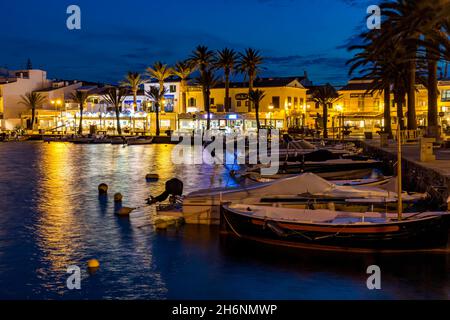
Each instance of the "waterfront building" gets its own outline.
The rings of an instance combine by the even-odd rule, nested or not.
[[[0,130],[12,130],[23,125],[21,117],[21,114],[29,111],[27,106],[21,104],[21,96],[27,93],[45,88],[51,86],[51,80],[48,80],[46,71],[34,69],[32,70],[10,70],[0,69]]]
[[[254,83],[254,89],[263,90],[265,95],[260,104],[259,115],[262,126],[286,130],[288,127],[301,126],[305,124],[306,94],[307,90],[302,83],[311,84],[305,75],[301,77],[287,77],[257,78]],[[211,89],[210,101],[211,115],[211,129],[240,132],[256,130],[256,118],[254,106],[252,108],[248,96],[248,82],[231,82],[230,87],[230,94],[229,94],[231,110],[224,110],[225,100],[225,84],[221,83]],[[180,115],[179,126],[181,130],[189,130],[206,128],[206,114],[204,108],[203,96],[201,87],[191,84],[187,89],[187,112]]]

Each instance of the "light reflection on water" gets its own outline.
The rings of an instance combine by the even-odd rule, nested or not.
[[[337,298],[341,299],[380,298],[449,298],[449,278],[450,264],[448,255],[422,255],[409,257],[383,256],[346,257],[286,252],[220,240],[218,229],[199,226],[187,226],[178,230],[157,233],[149,224],[153,214],[151,208],[136,211],[129,220],[114,216],[113,194],[120,191],[124,196],[124,206],[139,206],[149,194],[157,194],[163,190],[165,181],[173,177],[179,177],[185,184],[185,192],[234,183],[222,166],[191,165],[174,166],[171,161],[171,145],[132,146],[128,147],[105,145],[76,145],[61,143],[0,143],[0,299],[30,298],[35,299],[85,299],[118,298],[165,299],[169,298],[190,299],[238,298],[257,299]],[[369,264],[378,264],[383,268],[383,291],[367,291],[365,270]],[[83,270],[82,291],[70,291],[66,289],[66,268],[70,265],[79,265]],[[84,267],[89,258],[98,258],[102,268],[94,275],[89,276]],[[109,184],[109,196],[105,200],[97,196],[97,185],[102,182]],[[158,173],[161,181],[148,184],[143,177],[148,173]]]

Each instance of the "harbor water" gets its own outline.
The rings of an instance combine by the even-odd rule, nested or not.
[[[137,210],[127,219],[114,215],[113,194],[119,191],[122,195],[125,206],[141,206],[149,194],[156,195],[163,191],[165,180],[176,177],[183,181],[185,194],[198,189],[237,184],[225,166],[197,165],[172,165],[172,145],[123,146],[119,145],[78,145],[63,143],[26,142],[0,144],[0,299],[450,299],[450,253],[381,254],[348,255],[324,253],[299,252],[237,242],[221,235],[217,227],[191,225],[159,231],[152,226],[155,213],[151,206]],[[377,265],[381,270],[381,290],[367,289],[367,267]],[[67,286],[68,266],[80,266],[82,277],[80,290],[69,290]],[[86,268],[87,261],[93,258],[100,260],[100,269],[94,274],[89,274]],[[97,187],[101,182],[109,185],[109,195],[107,199],[98,198]],[[148,173],[159,173],[160,181],[147,182],[144,177]]]

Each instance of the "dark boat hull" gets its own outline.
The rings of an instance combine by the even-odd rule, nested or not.
[[[302,163],[302,162],[287,164],[282,163],[280,166],[279,172],[284,173],[293,174],[298,173],[309,172],[318,174],[325,173],[330,173],[350,171],[369,169],[374,169],[382,167],[382,162],[373,161],[354,161],[356,162],[338,163],[332,163],[316,162]]]
[[[236,236],[243,239],[281,246],[318,250],[351,251],[393,250],[435,248],[447,245],[450,220],[450,215],[435,216],[418,220],[406,220],[395,223],[378,224],[374,225],[370,224],[340,225],[284,222],[266,220],[237,213],[224,206],[222,210],[223,223],[230,232]]]

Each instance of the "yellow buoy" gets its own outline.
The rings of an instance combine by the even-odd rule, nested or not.
[[[159,175],[157,174],[148,174],[145,176],[146,180],[157,180],[159,179]]]
[[[89,269],[96,269],[100,267],[100,264],[98,260],[96,259],[92,259],[90,260],[89,260],[87,264]]]
[[[122,202],[123,197],[121,193],[116,193],[114,196],[114,202]]]
[[[99,194],[107,194],[108,189],[108,185],[104,183],[102,183],[98,186],[98,190]]]

